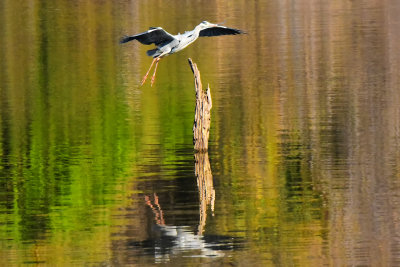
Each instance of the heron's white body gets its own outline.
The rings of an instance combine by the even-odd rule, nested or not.
[[[194,30],[190,31],[186,31],[186,32],[182,34],[172,35],[174,38],[174,40],[164,45],[159,46],[158,49],[161,53],[156,57],[163,57],[169,54],[172,54],[181,50],[182,50],[192,43],[198,39],[200,31],[203,29],[202,24],[201,24],[197,26],[196,26]]]
[[[175,36],[179,43],[176,47],[173,48],[171,52],[176,52],[181,50],[185,48],[189,45],[195,41],[196,41],[199,36],[199,29],[197,32],[195,28],[195,30],[185,32],[184,34],[179,34]]]

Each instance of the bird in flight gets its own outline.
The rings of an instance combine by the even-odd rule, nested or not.
[[[153,75],[151,81],[152,86],[154,82],[158,64],[161,58],[179,51],[183,49],[195,41],[199,37],[207,37],[225,35],[234,35],[246,33],[240,30],[223,26],[219,24],[215,24],[205,21],[203,21],[191,31],[187,31],[182,34],[172,35],[160,27],[150,27],[149,31],[130,36],[124,36],[120,41],[121,44],[132,40],[136,40],[145,45],[155,44],[156,48],[147,51],[147,55],[153,57],[153,60],[149,69],[141,81],[141,85],[144,84],[151,69],[154,63],[156,63]]]

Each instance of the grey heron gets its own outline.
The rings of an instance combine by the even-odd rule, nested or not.
[[[182,34],[172,35],[160,27],[150,27],[149,31],[130,36],[124,36],[120,41],[121,44],[132,40],[136,40],[145,45],[155,44],[156,48],[147,51],[147,55],[153,57],[153,60],[149,69],[141,81],[141,85],[143,85],[154,63],[156,63],[153,75],[151,81],[151,85],[153,85],[158,64],[161,58],[179,51],[185,48],[200,37],[207,37],[225,35],[233,35],[246,33],[240,30],[223,26],[219,24],[215,24],[205,21],[203,21],[191,31],[187,31]]]

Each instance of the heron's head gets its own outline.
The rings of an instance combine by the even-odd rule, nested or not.
[[[214,24],[207,21],[202,21],[198,26],[202,29],[204,29],[217,26],[217,24]]]

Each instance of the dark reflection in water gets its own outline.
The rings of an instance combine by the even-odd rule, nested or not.
[[[395,266],[400,265],[400,221],[398,209],[400,201],[400,53],[398,47],[400,40],[400,2],[396,0],[338,1],[301,0],[297,1],[128,1],[117,3],[110,1],[5,1],[0,2],[0,129],[0,266],[17,266],[31,264],[57,266],[86,265],[150,265],[157,263],[174,266],[227,265],[252,266]],[[117,44],[121,35],[145,31],[150,26],[161,26],[170,32],[182,32],[204,20],[219,22],[249,32],[237,38],[203,38],[181,52],[166,58],[159,67],[155,86],[137,86],[152,60],[144,55],[147,48],[132,42],[122,47]],[[210,83],[213,99],[209,154],[194,154],[192,148],[194,93],[192,75],[187,62],[188,57],[194,58],[202,74],[203,83]]]
[[[179,223],[180,220],[173,216],[169,216],[164,210],[168,210],[168,206],[164,209],[164,205],[156,193],[151,197],[146,195],[145,198],[146,205],[150,208],[154,217],[154,221],[147,224],[146,229],[147,240],[136,240],[137,236],[124,235],[127,239],[124,244],[113,244],[123,250],[117,254],[122,254],[123,262],[119,262],[116,260],[115,264],[121,264],[124,262],[134,263],[138,263],[141,255],[154,257],[155,263],[166,263],[183,256],[207,258],[222,257],[226,256],[225,251],[236,250],[240,248],[243,241],[238,238],[226,236],[222,236],[204,235],[192,226],[183,226],[171,225],[171,223]],[[182,216],[190,217],[184,221],[189,224],[193,219],[193,214],[186,207],[182,212]],[[205,220],[200,219],[197,225],[205,225]],[[174,205],[173,210],[177,210],[178,205]]]

